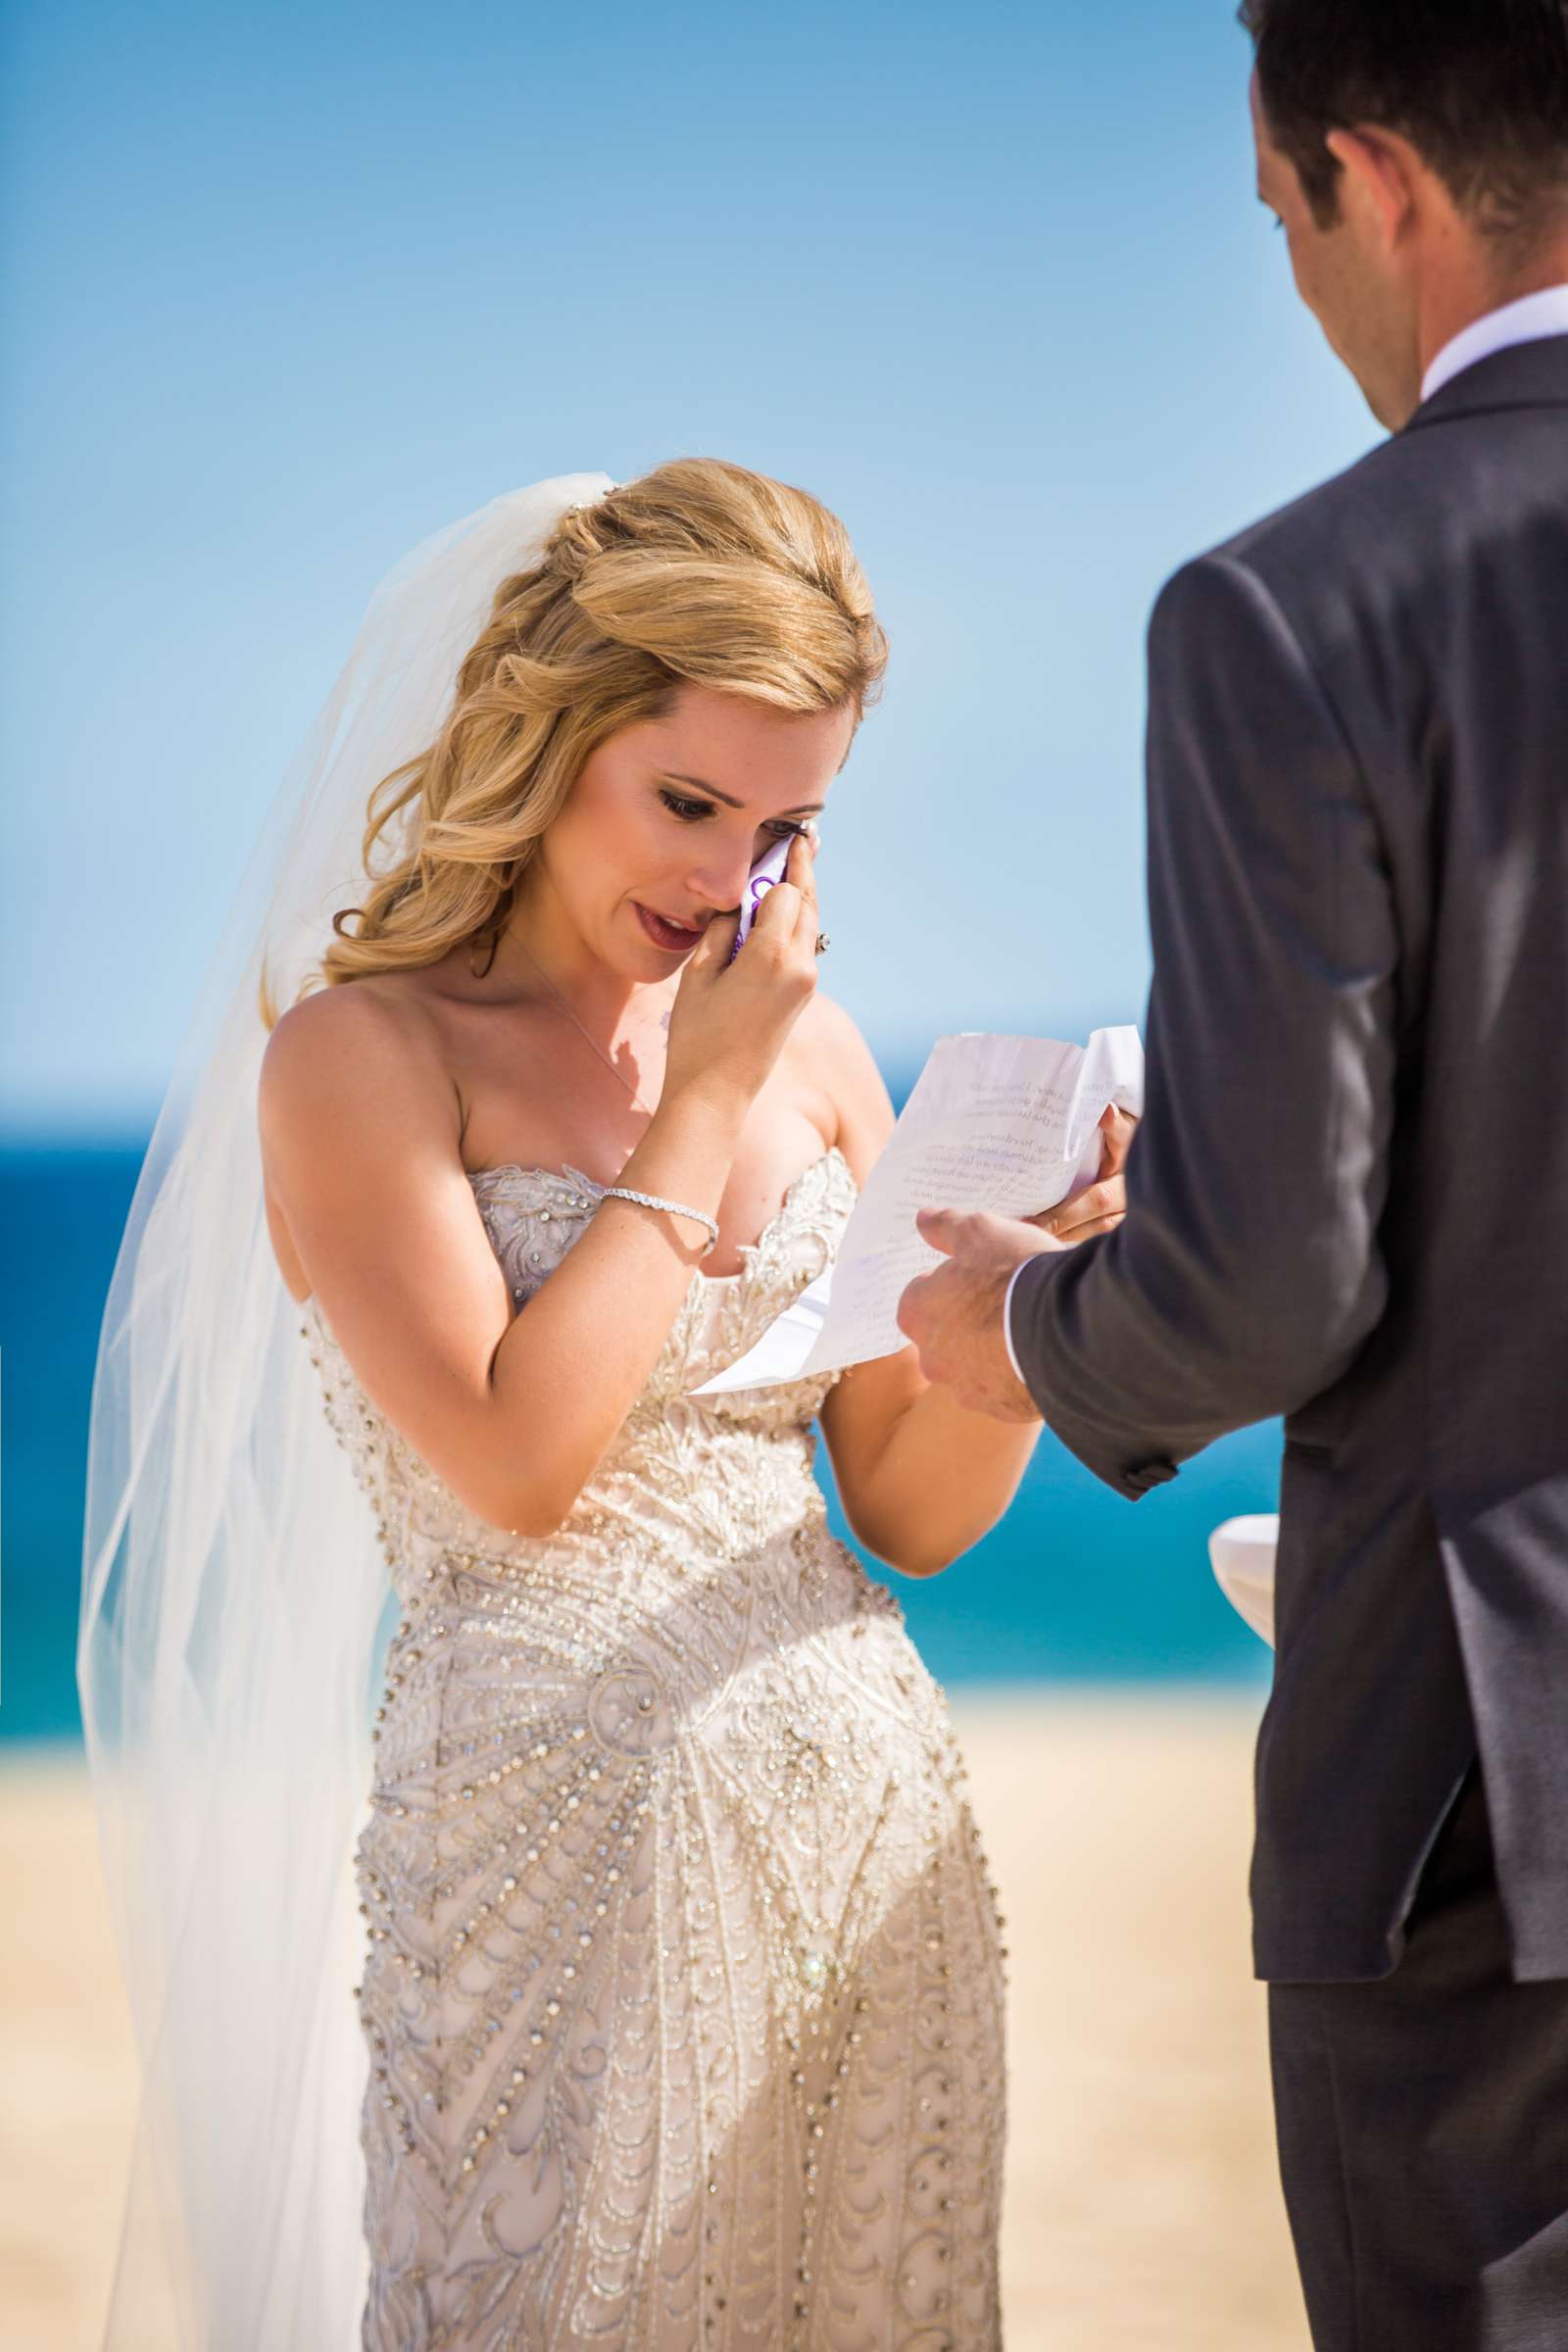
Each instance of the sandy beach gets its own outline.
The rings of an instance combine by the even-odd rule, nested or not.
[[[1004,2335],[1013,2352],[1308,2352],[1275,2167],[1267,2091],[1264,1993],[1250,1975],[1246,1887],[1255,1697],[1145,1691],[954,1699],[984,1838],[1008,1917],[1010,2104],[1004,2253]],[[132,2118],[136,2063],[111,1941],[90,1806],[79,1765],[44,1751],[15,1751],[0,1764],[0,2336],[28,2352],[96,2352],[110,2282]]]

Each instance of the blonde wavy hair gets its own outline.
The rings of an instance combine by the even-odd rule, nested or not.
[[[683,682],[744,696],[796,714],[853,706],[858,722],[881,686],[888,646],[843,523],[809,494],[722,461],[692,459],[669,463],[561,517],[535,564],[500,582],[486,625],[460,664],[453,708],[434,743],[381,779],[370,793],[363,853],[368,886],[364,905],[333,914],[333,939],[298,995],[373,973],[427,965],[464,943],[489,941],[492,956],[523,873],[591,753],[622,727],[661,716]],[[375,867],[383,833],[407,809],[390,863]],[[264,978],[261,1014],[270,1031],[279,1017]]]

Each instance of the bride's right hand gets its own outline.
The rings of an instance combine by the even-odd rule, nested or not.
[[[783,879],[764,897],[740,954],[730,962],[739,915],[714,916],[686,963],[671,1011],[662,1105],[685,1095],[744,1112],[766,1081],[796,1022],[815,992],[819,912],[813,873],[815,838],[801,833],[792,844]]]

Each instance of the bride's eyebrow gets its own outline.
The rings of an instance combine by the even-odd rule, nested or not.
[[[682,785],[707,793],[733,808],[742,809],[746,805],[701,779],[662,770],[661,781]],[[802,805],[781,813],[790,815],[821,813],[826,804]]]

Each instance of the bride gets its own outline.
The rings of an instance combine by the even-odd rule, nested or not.
[[[856,1536],[893,1569],[931,1575],[976,1542],[1007,1508],[1038,1434],[964,1413],[919,1378],[912,1351],[770,1389],[704,1392],[828,1265],[894,1114],[853,1022],[817,992],[816,827],[886,658],[866,585],[840,523],[808,495],[729,465],[686,460],[621,486],[580,475],[503,498],[419,548],[384,583],[248,879],[220,964],[150,1147],[109,1300],[94,1398],[80,1673],[90,1762],[144,2066],[142,2117],[108,2341],[128,2347],[149,2325],[205,2352],[449,2352],[598,2344],[635,2350],[998,2344],[997,2230],[1004,2123],[1002,1930],[944,1703],[887,1593],[830,1535],[812,1467],[818,1424]],[[736,954],[737,911],[752,864],[780,840],[789,863]],[[379,1674],[376,1620],[390,1586],[397,1615]]]

